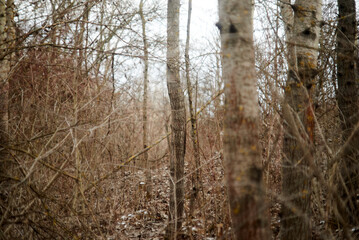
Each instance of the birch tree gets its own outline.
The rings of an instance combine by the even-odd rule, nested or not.
[[[179,22],[180,0],[168,0],[167,13],[167,85],[171,108],[171,116],[172,120],[171,124],[172,136],[171,134],[172,141],[170,161],[170,195],[169,218],[169,224],[167,230],[166,237],[169,239],[176,239],[177,231],[181,229],[184,206],[184,183],[183,179],[184,173],[184,163],[186,136],[186,117],[184,99],[184,94],[181,87],[179,65]]]
[[[226,169],[226,175],[233,229],[235,235],[235,239],[269,239],[267,234],[265,217],[266,213],[266,206],[264,203],[264,194],[262,186],[262,177],[261,154],[258,132],[259,128],[259,112],[258,99],[256,87],[256,75],[254,65],[253,31],[252,12],[252,0],[237,1],[231,0],[221,0],[219,3],[219,22],[217,25],[221,32],[221,43],[223,58],[223,74],[225,85],[225,107],[224,130],[224,154]]]
[[[311,168],[314,145],[314,113],[312,103],[312,98],[315,87],[315,83],[317,72],[317,64],[321,14],[321,0],[296,0],[295,4],[291,5],[290,0],[280,1],[282,6],[282,16],[284,20],[286,33],[288,54],[288,76],[285,89],[285,97],[283,105],[284,125],[285,133],[284,137],[282,174],[282,188],[283,198],[281,226],[281,239],[311,239],[310,216],[310,202],[312,173]]]
[[[343,219],[343,223],[349,223],[355,225],[359,224],[359,206],[357,200],[359,181],[359,152],[358,148],[359,144],[359,132],[358,128],[359,118],[359,104],[358,100],[359,94],[359,88],[356,63],[357,59],[357,52],[355,48],[355,39],[357,31],[356,12],[355,0],[338,0],[338,7],[339,13],[337,31],[337,45],[336,49],[337,55],[337,72],[338,90],[337,99],[339,108],[342,131],[342,139],[344,143],[344,149],[339,168],[338,192],[345,206],[336,205]]]

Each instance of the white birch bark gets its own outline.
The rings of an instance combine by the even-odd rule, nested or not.
[[[264,193],[262,187],[262,177],[261,154],[258,135],[259,125],[259,112],[258,99],[256,85],[256,75],[254,65],[253,28],[252,15],[252,0],[237,1],[231,0],[221,0],[219,3],[219,21],[218,26],[221,32],[221,43],[223,58],[223,74],[225,85],[225,101],[224,144],[224,154],[226,169],[226,175],[232,220],[232,224],[235,235],[235,239],[269,239],[265,217],[266,213],[266,206],[264,199]]]
[[[321,19],[321,0],[296,0],[295,4],[291,5],[289,0],[284,1],[280,1],[282,10],[281,13],[285,24],[285,28],[287,43],[288,76],[285,91],[285,100],[283,104],[283,114],[285,122],[285,130],[283,151],[282,180],[282,191],[284,201],[282,205],[281,234],[282,239],[311,239],[310,211],[310,204],[312,172],[310,166],[312,161],[314,141],[314,113],[312,105],[312,98],[315,88],[317,69],[318,50]]]

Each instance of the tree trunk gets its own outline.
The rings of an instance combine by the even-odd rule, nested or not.
[[[346,146],[340,163],[340,170],[338,174],[341,174],[342,181],[338,181],[338,190],[340,197],[344,203],[344,208],[337,204],[339,212],[343,218],[344,222],[357,226],[359,223],[359,206],[356,197],[358,193],[359,181],[359,132],[358,128],[359,116],[359,101],[358,103],[359,91],[358,76],[356,76],[356,62],[357,60],[355,46],[355,40],[357,28],[356,23],[356,15],[355,0],[338,0],[338,7],[339,11],[337,33],[337,45],[336,49],[337,55],[337,67],[338,89],[337,99],[340,112],[340,116],[342,129],[342,140]]]
[[[146,22],[143,11],[143,0],[141,0],[140,3],[139,13],[141,18],[142,28],[142,35],[144,47],[144,69],[143,76],[144,78],[143,103],[143,148],[146,149],[147,147],[147,130],[148,126],[147,115],[148,90],[148,64],[149,62],[148,45],[146,33]],[[143,159],[145,167],[146,173],[146,193],[148,200],[151,196],[152,188],[150,167],[148,159],[148,152],[146,151],[143,155]]]
[[[0,155],[1,173],[5,171],[4,166],[6,159],[6,152],[4,147],[7,143],[8,139],[8,110],[7,112],[8,106],[7,107],[8,97],[8,74],[9,70],[7,58],[1,60],[0,65],[0,107],[0,144],[3,146],[0,146]],[[6,39],[7,35],[5,30],[6,28],[6,0],[1,0],[0,3],[0,56],[6,54],[7,47],[6,49]]]
[[[169,224],[167,230],[166,237],[169,239],[176,239],[177,233],[181,228],[183,219],[182,218],[184,207],[184,183],[183,179],[184,173],[184,163],[186,135],[186,117],[184,99],[184,94],[181,88],[179,66],[179,20],[180,0],[168,0],[167,17],[167,85],[171,108],[172,122],[171,126],[172,132],[172,147],[170,165],[170,173],[171,177],[170,184],[170,196],[169,219]]]
[[[193,109],[192,85],[190,77],[190,60],[189,56],[190,36],[191,15],[192,9],[192,0],[189,0],[188,5],[187,33],[185,51],[185,65],[186,77],[188,96],[189,111],[190,115],[191,127],[191,138],[193,146],[193,153],[195,164],[195,171],[192,177],[192,190],[190,202],[190,216],[193,216],[194,206],[197,199],[201,184],[200,173],[200,163],[199,146],[197,134],[197,122],[194,107]]]
[[[13,24],[14,12],[14,0],[0,0],[0,56],[4,58],[0,60],[0,163],[1,167],[0,169],[0,173],[6,171],[6,161],[7,155],[5,147],[9,140],[8,124],[9,118],[9,82],[11,66],[11,62],[14,55],[12,52],[14,47],[15,31]]]
[[[221,0],[219,3],[219,22],[217,25],[221,32],[221,40],[223,59],[223,74],[225,86],[224,150],[224,154],[226,169],[226,175],[230,205],[230,211],[232,218],[232,226],[236,239],[270,239],[267,229],[265,195],[263,190],[262,179],[261,152],[258,133],[259,129],[259,110],[256,83],[256,75],[254,65],[254,58],[252,12],[252,0],[237,1],[231,0]]]
[[[312,176],[311,165],[313,153],[314,129],[314,113],[312,103],[312,97],[315,87],[315,81],[317,73],[317,64],[321,14],[321,0],[297,0],[294,5],[290,5],[290,1],[282,1],[282,15],[286,25],[286,32],[288,51],[288,64],[289,70],[288,77],[285,89],[285,98],[283,106],[284,123],[285,135],[284,136],[282,176],[282,191],[284,201],[282,205],[281,234],[281,239],[301,239],[306,240],[311,238],[310,213],[310,207],[311,185]]]

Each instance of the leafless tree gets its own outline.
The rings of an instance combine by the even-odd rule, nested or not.
[[[179,66],[180,65],[179,52],[179,22],[180,0],[168,0],[167,11],[167,85],[171,108],[171,128],[172,132],[170,164],[170,195],[169,218],[169,222],[166,235],[168,239],[177,239],[177,235],[181,228],[183,220],[184,202],[184,163],[186,140],[186,115],[184,99],[184,94],[181,86]]]
[[[258,99],[256,89],[256,77],[254,65],[254,54],[253,39],[252,0],[240,1],[226,0],[228,1],[219,1],[219,23],[217,24],[221,32],[221,42],[223,58],[223,75],[225,87],[225,97],[224,142],[224,155],[226,167],[226,175],[230,206],[230,211],[232,218],[232,223],[235,239],[268,239],[267,223],[265,215],[266,207],[262,182],[261,152],[258,133],[259,129],[259,112]]]
[[[344,144],[342,157],[339,165],[337,182],[338,188],[338,193],[343,203],[337,202],[337,208],[342,218],[341,224],[346,228],[350,226],[357,226],[359,223],[359,208],[357,199],[359,187],[359,169],[358,165],[359,157],[359,104],[358,100],[359,96],[358,71],[357,67],[358,61],[358,50],[356,46],[357,27],[356,14],[356,4],[354,0],[345,1],[338,0],[338,10],[339,10],[336,42],[337,42],[336,50],[337,56],[337,72],[338,90],[337,97],[342,130],[342,140]]]
[[[320,34],[321,12],[322,5],[320,0],[308,1],[297,0],[293,6],[289,1],[281,1],[282,5],[282,14],[285,25],[288,50],[288,77],[285,88],[285,100],[283,104],[284,125],[285,129],[284,141],[282,175],[283,173],[282,186],[282,190],[284,201],[282,206],[281,235],[281,239],[311,239],[311,233],[310,221],[311,185],[313,174],[314,125],[314,112],[312,100],[316,82],[317,70],[318,47]]]

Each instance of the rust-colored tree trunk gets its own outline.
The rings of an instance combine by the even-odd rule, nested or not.
[[[252,13],[252,0],[237,1],[231,0],[221,0],[219,3],[219,22],[217,25],[221,32],[221,43],[223,58],[223,74],[225,85],[225,95],[224,150],[224,154],[226,169],[226,175],[232,220],[232,225],[235,236],[235,239],[251,240],[256,239],[270,239],[267,229],[265,195],[263,190],[262,179],[261,152],[258,133],[259,129],[259,111],[254,62],[253,32]]]
[[[183,219],[182,219],[184,207],[184,182],[183,178],[184,174],[184,163],[186,135],[186,116],[183,91],[181,87],[179,67],[179,20],[180,0],[168,0],[167,17],[167,85],[171,108],[171,115],[172,119],[171,126],[172,131],[171,142],[172,146],[170,160],[170,174],[171,178],[170,183],[170,197],[169,218],[169,222],[166,235],[167,239],[176,239],[177,233],[181,228]]]
[[[310,204],[312,172],[311,167],[313,152],[314,130],[314,114],[312,104],[312,97],[315,87],[315,83],[317,72],[318,47],[319,41],[321,14],[321,0],[297,0],[294,5],[290,5],[290,0],[285,1],[280,1],[282,4],[282,15],[285,22],[288,52],[288,77],[285,89],[285,98],[282,106],[284,119],[284,125],[285,133],[284,137],[282,174],[282,189],[283,197],[281,227],[281,239],[285,240],[290,239],[295,239],[306,240],[311,238],[310,213]]]
[[[357,226],[359,223],[359,206],[356,198],[359,193],[359,132],[358,128],[359,118],[359,87],[356,62],[357,60],[357,52],[355,48],[355,40],[357,29],[355,0],[338,0],[338,6],[339,12],[337,34],[337,45],[336,49],[337,55],[337,68],[338,90],[337,98],[339,107],[342,130],[342,138],[345,148],[339,165],[340,169],[338,173],[341,175],[342,181],[338,181],[338,191],[343,202],[344,206],[337,205],[339,212],[345,223],[348,223]]]

